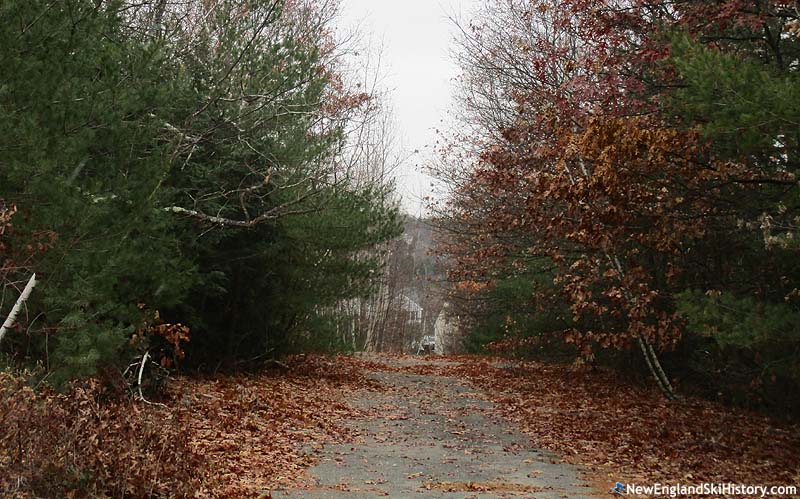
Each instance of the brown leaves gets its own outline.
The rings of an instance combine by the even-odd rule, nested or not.
[[[165,406],[108,400],[99,382],[88,381],[75,385],[68,394],[35,393],[19,378],[0,374],[0,492],[0,496],[91,497],[107,495],[114,497],[182,497],[235,498],[260,497],[277,487],[298,483],[313,458],[303,451],[303,446],[317,447],[326,442],[349,438],[340,422],[361,415],[344,403],[350,390],[356,386],[374,386],[356,360],[310,356],[289,359],[289,373],[225,376],[203,379],[180,377],[168,386],[170,398]]]
[[[205,468],[207,493],[213,497],[256,497],[267,490],[300,483],[303,470],[314,460],[303,451],[303,447],[316,446],[328,441],[342,441],[350,436],[341,424],[346,418],[357,417],[361,414],[344,403],[351,388],[372,384],[357,364],[344,357],[331,359],[315,356],[299,356],[289,360],[290,371],[277,376],[268,374],[227,376],[204,380],[181,378],[173,387],[176,395],[181,394],[182,418],[191,435],[191,449],[207,458],[209,465]]]
[[[456,294],[484,293],[492,276],[508,274],[508,261],[518,254],[537,255],[555,263],[553,285],[546,290],[552,300],[565,300],[576,326],[576,341],[581,351],[592,352],[581,340],[606,348],[626,348],[632,340],[642,335],[661,348],[672,346],[680,339],[682,325],[670,305],[672,278],[681,274],[686,245],[704,236],[708,226],[700,221],[713,210],[714,199],[705,196],[709,183],[719,182],[725,173],[698,178],[698,155],[703,154],[696,132],[676,130],[650,117],[574,116],[568,127],[554,125],[546,135],[559,145],[543,152],[535,139],[542,130],[524,130],[528,124],[521,122],[519,134],[506,136],[510,144],[489,146],[471,184],[464,184],[465,201],[453,215],[478,228],[452,237],[456,240],[444,248],[453,263],[449,273]],[[539,152],[532,161],[528,151],[534,146]],[[599,329],[593,340],[584,332]]]
[[[147,317],[129,340],[130,344],[135,345],[142,343],[157,351],[154,356],[162,367],[169,368],[174,367],[185,355],[183,344],[190,341],[191,331],[188,326],[181,324],[164,323],[160,316],[159,311],[149,311],[145,303],[140,303],[136,306]]]
[[[491,395],[501,413],[516,423],[531,437],[533,444],[562,453],[566,460],[584,465],[607,475],[608,483],[627,480],[637,483],[692,483],[713,482],[793,484],[797,477],[797,450],[800,446],[800,428],[775,422],[756,414],[732,409],[700,399],[688,398],[668,403],[658,392],[641,389],[614,373],[580,372],[563,366],[527,363],[512,370],[495,368],[485,360],[462,359],[462,365],[457,370]]]
[[[795,31],[796,26],[786,22],[797,15],[767,1],[757,15],[746,1],[682,3],[669,13],[651,1],[636,1],[623,5],[603,0],[569,0],[541,3],[545,10],[520,12],[500,4],[475,21],[478,32],[462,47],[468,89],[482,95],[497,85],[514,98],[514,108],[503,108],[501,99],[481,103],[465,100],[465,116],[473,116],[475,129],[465,137],[458,135],[444,153],[451,153],[461,142],[466,150],[479,152],[471,170],[453,179],[453,197],[442,221],[448,230],[447,243],[439,249],[446,256],[453,295],[474,300],[482,288],[465,286],[463,282],[492,282],[491,276],[514,274],[510,260],[534,255],[557,265],[554,286],[549,290],[552,300],[561,298],[570,308],[579,331],[602,329],[601,334],[622,336],[619,341],[605,337],[600,346],[627,346],[632,338],[644,336],[663,349],[677,343],[683,325],[675,318],[673,296],[684,289],[693,269],[706,267],[705,255],[696,249],[719,252],[715,257],[726,258],[725,252],[715,248],[719,237],[739,238],[734,212],[740,210],[742,220],[752,216],[741,197],[754,191],[746,183],[763,181],[764,171],[751,165],[719,161],[714,154],[714,147],[664,109],[678,77],[664,60],[670,57],[669,37],[661,35],[672,27],[720,45],[738,45],[744,39],[728,35],[739,29],[753,30],[753,41],[764,37],[765,15]],[[474,307],[473,317],[480,321],[482,309]],[[502,253],[491,253],[502,242]],[[575,45],[565,50],[565,39]],[[526,40],[521,46],[509,40]]]
[[[7,205],[4,202],[0,201],[0,236],[4,236],[6,233],[12,227],[11,220],[14,215],[17,211],[17,208],[15,204]]]
[[[107,494],[116,497],[189,497],[201,482],[195,471],[201,461],[199,456],[189,449],[187,435],[174,412],[154,406],[143,406],[127,401],[120,402],[105,400],[105,392],[97,381],[85,381],[74,385],[68,394],[61,395],[46,391],[36,394],[20,379],[7,374],[0,374],[0,463],[0,495],[18,497],[96,497]]]
[[[444,481],[440,482],[432,481],[427,481],[422,484],[422,488],[429,490],[436,490],[444,492],[479,492],[510,493],[517,495],[525,494],[526,495],[538,493],[544,491],[544,487],[535,487],[498,481],[494,482],[456,482]]]

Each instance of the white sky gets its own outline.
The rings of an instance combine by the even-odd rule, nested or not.
[[[435,129],[442,126],[451,102],[451,81],[457,74],[457,69],[450,57],[451,40],[455,29],[448,18],[450,14],[468,13],[476,0],[342,0],[340,23],[344,32],[355,27],[371,37],[376,48],[382,45],[382,86],[390,92],[390,98],[403,147],[409,154],[418,149],[419,153],[411,155],[397,175],[398,189],[402,195],[404,209],[416,215],[422,214],[422,197],[430,194],[431,179],[422,173],[421,167],[431,155],[436,138]]]

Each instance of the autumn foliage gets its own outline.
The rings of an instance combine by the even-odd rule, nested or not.
[[[449,201],[438,208],[442,237],[440,253],[449,265],[454,300],[464,301],[463,311],[478,327],[487,316],[506,313],[509,321],[523,315],[548,315],[553,318],[539,330],[517,331],[520,335],[557,334],[585,360],[593,363],[599,350],[641,349],[651,373],[669,396],[672,390],[659,365],[658,352],[676,352],[689,336],[713,349],[729,346],[752,347],[740,334],[734,342],[721,317],[764,315],[765,307],[778,303],[783,317],[796,317],[796,247],[790,242],[797,233],[797,137],[784,103],[796,89],[796,77],[787,64],[800,54],[797,37],[780,34],[798,18],[788,2],[677,2],[570,0],[566,2],[499,0],[486,2],[479,16],[464,30],[460,48],[463,94],[460,106],[466,130],[451,135],[435,172],[453,188]],[[498,290],[503,281],[529,281],[529,304],[523,309],[504,309]],[[737,368],[759,378],[754,365],[787,367],[772,375],[797,380],[797,356],[768,362],[756,356]],[[719,294],[742,300],[740,309],[720,313]],[[775,326],[770,334],[775,342],[788,341]],[[706,372],[737,367],[710,367],[706,361]],[[696,291],[711,298],[696,301]],[[757,86],[769,85],[771,93],[762,92]],[[719,353],[745,358],[732,350]]]
[[[800,442],[800,433],[796,426],[777,423],[763,416],[743,411],[733,411],[720,405],[696,398],[688,398],[676,403],[666,401],[658,392],[637,387],[616,373],[605,371],[600,373],[583,370],[566,370],[562,367],[535,362],[523,363],[504,369],[483,360],[468,358],[449,372],[470,380],[491,395],[498,411],[521,427],[535,445],[555,451],[565,460],[586,466],[591,476],[605,487],[616,482],[644,484],[657,483],[751,483],[779,485],[796,483],[798,476],[796,450]]]
[[[21,379],[4,373],[0,377],[0,398],[4,401],[0,409],[0,489],[6,497],[95,497],[102,492],[117,497],[189,496],[198,486],[201,477],[195,473],[202,458],[189,447],[189,433],[182,427],[180,418],[172,412],[129,401],[109,401],[97,380],[78,383],[66,394],[58,394],[48,390],[36,392]]]
[[[314,460],[303,447],[350,437],[341,424],[346,419],[361,415],[342,401],[354,388],[374,386],[358,363],[312,356],[289,359],[288,369],[255,375],[238,375],[209,378],[180,378],[172,382],[157,403],[134,401],[95,380],[72,383],[69,392],[59,394],[47,389],[34,391],[22,378],[2,373],[0,379],[0,475],[0,494],[4,497],[175,497],[245,498],[262,496],[273,489],[297,483],[304,469]]]

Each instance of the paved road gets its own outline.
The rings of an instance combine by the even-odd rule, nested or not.
[[[579,479],[577,468],[557,462],[551,454],[528,446],[527,438],[490,413],[491,404],[483,394],[456,378],[391,372],[377,372],[372,375],[388,387],[387,392],[363,391],[353,403],[374,413],[372,418],[351,421],[351,426],[360,436],[355,443],[344,445],[328,445],[319,452],[317,465],[309,470],[312,484],[308,489],[273,492],[273,498],[312,499],[418,498],[423,499],[455,498],[496,499],[502,498],[571,499],[596,498],[586,484]],[[395,364],[410,361],[381,359]]]

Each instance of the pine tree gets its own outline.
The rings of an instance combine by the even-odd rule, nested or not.
[[[20,207],[12,244],[21,247],[39,242],[44,231],[55,241],[44,255],[29,262],[42,279],[30,309],[39,319],[27,323],[33,335],[13,334],[8,349],[42,361],[52,372],[51,381],[92,374],[101,366],[123,366],[143,343],[131,344],[131,336],[145,334],[157,310],[161,320],[191,326],[194,362],[213,367],[222,360],[265,353],[287,342],[288,335],[303,329],[319,308],[365,292],[378,262],[357,256],[366,249],[397,234],[396,210],[386,185],[356,186],[341,170],[336,157],[345,140],[344,125],[368,97],[344,89],[326,59],[324,31],[280,1],[219,1],[210,14],[204,2],[188,2],[189,15],[158,9],[160,4],[68,0],[63,2],[15,0],[0,5],[0,64],[5,69],[0,77],[0,197]],[[197,15],[206,21],[202,26],[189,22]]]

